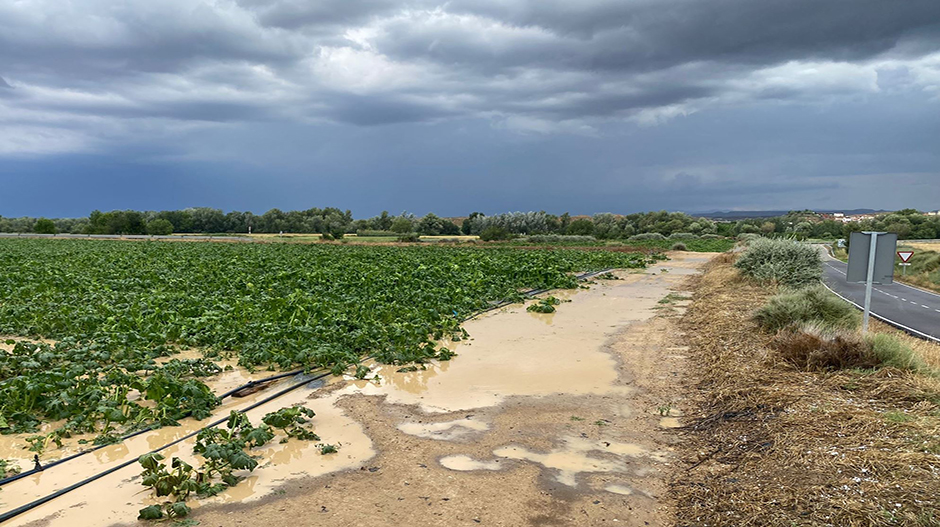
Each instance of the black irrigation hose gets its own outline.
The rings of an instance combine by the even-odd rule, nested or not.
[[[137,462],[138,457],[111,468],[29,503],[7,512],[0,513],[0,523],[4,522],[67,493]],[[302,386],[330,375],[331,372],[325,372],[308,379],[303,380],[244,408],[237,412],[244,413],[260,406]],[[50,463],[41,469],[37,467],[29,471],[1,480],[0,485],[8,483],[65,462],[88,453],[111,445],[102,445],[80,452]],[[270,377],[249,382],[242,386],[232,389],[218,397],[221,399],[248,388],[282,378],[300,374],[305,370],[298,370],[274,375]],[[196,435],[203,430],[215,427],[229,419],[225,417],[149,452],[149,454],[156,453]],[[463,319],[464,322],[485,313],[515,302],[505,300],[476,312]],[[612,271],[610,268],[599,271],[583,273],[575,277],[580,281]],[[549,291],[551,289],[533,289],[523,293],[523,296],[530,297]],[[132,433],[123,437],[121,441],[152,430],[159,427],[153,426]]]
[[[113,444],[98,445],[91,448],[80,451],[68,456],[11,476],[6,478],[0,479],[0,487],[18,480],[27,477],[84,455],[112,445]],[[220,400],[231,396],[236,393],[252,387],[274,381],[282,378],[294,376],[302,373],[306,370],[301,369],[274,375],[266,378],[250,381],[245,384],[228,391],[218,396]],[[118,443],[122,443],[127,440],[141,434],[162,428],[162,425],[155,424],[120,437]],[[189,417],[184,415],[183,418]]]
[[[85,485],[126,467],[138,462],[139,456],[94,475],[55,492],[12,510],[0,514],[0,523],[4,522]],[[310,378],[306,378],[272,395],[252,404],[238,412],[243,414],[300,387],[330,375],[329,371]],[[157,453],[167,448],[197,435],[203,430],[209,429],[227,421],[228,415],[202,428],[177,439],[158,448],[151,450],[148,454]]]

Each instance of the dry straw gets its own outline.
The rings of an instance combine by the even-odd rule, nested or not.
[[[940,384],[934,376],[896,369],[856,370],[834,369],[831,363],[824,367],[778,354],[772,346],[776,336],[760,330],[752,314],[777,291],[742,278],[732,266],[734,255],[717,256],[702,276],[694,279],[695,300],[682,321],[689,336],[698,389],[692,398],[699,418],[683,430],[679,449],[683,462],[676,469],[670,491],[677,502],[677,525],[752,526],[783,525],[940,525]],[[937,366],[940,347],[902,337],[928,365]],[[895,331],[875,324],[875,331]],[[824,355],[812,360],[826,363]]]

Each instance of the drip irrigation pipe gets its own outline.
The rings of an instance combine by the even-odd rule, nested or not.
[[[12,510],[0,514],[0,523],[4,522],[85,485],[133,464],[138,462],[139,456],[129,460],[41,498]],[[293,390],[330,375],[330,373],[326,372],[300,381],[280,391],[237,411],[242,414],[269,402]],[[197,435],[202,431],[219,425],[227,421],[227,416],[217,420],[202,428],[185,435],[156,449],[151,450],[148,454],[157,453],[167,448]]]
[[[133,464],[139,461],[136,457],[41,498],[12,510],[0,514],[0,523],[4,522],[85,485]],[[302,386],[330,375],[331,372],[322,372],[313,377],[302,380],[280,391],[237,411],[243,414]],[[94,448],[82,451],[50,463],[43,467],[38,467],[0,481],[0,486],[71,460],[110,445],[101,445]],[[274,375],[263,379],[251,381],[242,386],[232,389],[219,396],[220,400],[248,388],[283,378],[303,374],[303,369]],[[229,417],[224,417],[184,436],[151,451],[147,454],[157,453],[196,435],[202,431],[216,426],[227,421]],[[471,314],[461,321],[464,322],[485,313],[516,302],[505,300]],[[609,268],[603,270],[575,275],[578,280],[585,280],[613,270]],[[152,426],[121,437],[122,441],[153,430],[160,426]],[[551,290],[549,289],[532,289],[521,294],[528,298]]]

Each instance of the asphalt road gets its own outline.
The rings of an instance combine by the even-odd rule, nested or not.
[[[915,335],[934,341],[940,342],[940,295],[924,291],[895,281],[892,285],[873,285],[871,301],[871,315]],[[865,291],[865,283],[848,283],[845,276],[847,264],[823,254],[823,279],[825,284],[836,293],[861,308],[864,303]]]

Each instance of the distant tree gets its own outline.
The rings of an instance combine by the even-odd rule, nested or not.
[[[766,235],[773,233],[776,229],[776,225],[772,222],[765,222],[761,225],[760,229],[763,234]]]
[[[590,219],[584,218],[573,220],[568,226],[566,234],[573,235],[593,235],[595,228],[593,223]]]
[[[158,235],[163,236],[173,234],[173,225],[168,219],[158,218],[147,223],[146,229],[148,234],[153,235]]]
[[[57,231],[54,220],[43,218],[39,218],[36,222],[33,229],[35,233],[46,234],[55,234]]]
[[[396,233],[402,234],[414,231],[413,221],[409,218],[405,216],[399,216],[393,221],[391,225],[390,230]]]
[[[490,226],[481,232],[480,237],[481,240],[486,241],[507,240],[513,236],[506,228],[498,226]]]

